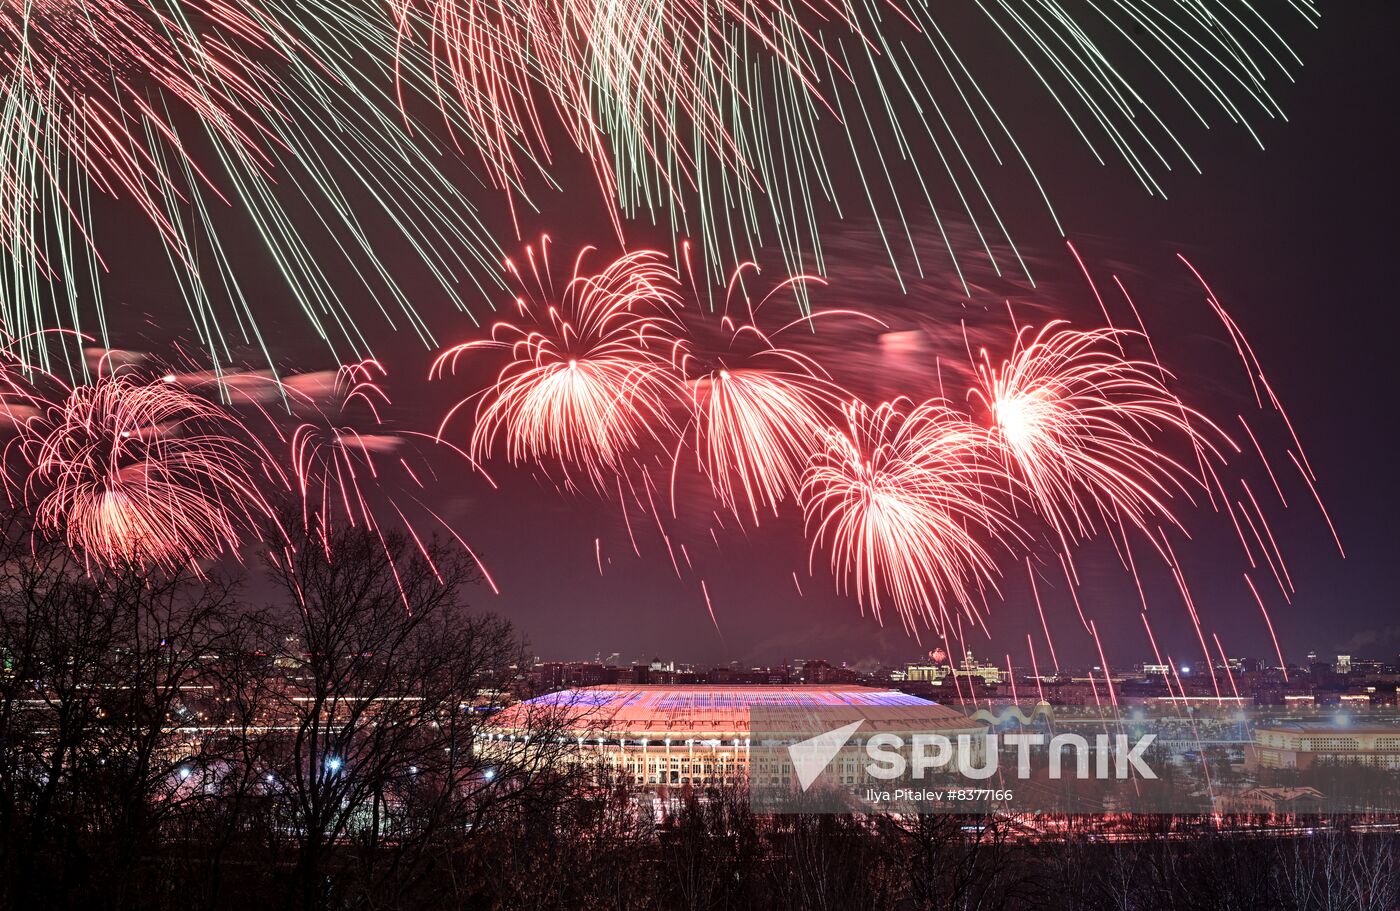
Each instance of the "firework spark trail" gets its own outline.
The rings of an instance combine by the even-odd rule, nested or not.
[[[1099,636],[1096,623],[1090,621],[1090,634],[1098,653],[1104,681],[1109,694],[1111,703],[1116,709],[1118,705],[1117,694],[1112,682],[1110,667]]]
[[[33,162],[46,171],[50,149],[61,147],[101,191],[130,197],[177,247],[180,239],[163,206],[167,194],[184,195],[176,175],[135,139],[131,121],[143,121],[169,141],[174,152],[185,155],[173,124],[143,93],[147,82],[153,82],[165,96],[183,105],[232,144],[244,148],[264,166],[271,160],[263,147],[271,139],[261,113],[272,103],[247,74],[258,68],[256,55],[274,52],[290,38],[267,30],[270,20],[262,10],[213,0],[190,0],[167,6],[159,0],[9,0],[0,6],[0,30],[6,50],[0,57],[5,72],[6,142],[12,161]],[[6,204],[0,212],[0,226],[8,237],[25,234],[36,202],[18,167],[9,166],[0,178]],[[213,188],[198,161],[186,159],[195,176]],[[234,44],[219,38],[224,29],[240,41]]]
[[[821,1],[731,0],[709,4],[688,0],[391,0],[396,54],[424,51],[441,110],[461,117],[461,145],[478,149],[493,183],[506,189],[512,213],[532,174],[548,175],[555,160],[549,137],[562,134],[589,164],[619,236],[625,219],[644,215],[704,244],[709,278],[719,282],[734,263],[751,257],[759,234],[772,232],[790,272],[825,271],[819,224],[829,203],[837,213],[852,209],[833,174],[854,168],[871,215],[896,227],[881,237],[897,273],[909,258],[921,275],[924,268],[909,220],[920,211],[931,212],[956,270],[962,253],[992,254],[1002,237],[1023,271],[981,159],[1023,166],[1058,228],[1048,188],[1035,173],[1036,148],[1022,146],[979,73],[1020,73],[1019,90],[1046,101],[1101,164],[1118,157],[1150,194],[1163,193],[1156,176],[1180,160],[1198,171],[1174,120],[1206,127],[1219,115],[1251,132],[1256,120],[1283,116],[1269,82],[1302,64],[1284,36],[1286,21],[1315,25],[1319,14],[1312,0],[1264,13],[1213,0],[1167,8],[1140,0],[1082,5],[1056,0],[980,0],[963,11],[906,0]],[[944,224],[953,215],[971,224],[974,238],[963,251]]]
[[[0,315],[11,334],[36,341],[41,330],[66,327],[106,340],[107,316],[101,300],[105,233],[94,222],[95,196],[109,197],[134,206],[168,261],[206,355],[218,364],[233,365],[232,344],[252,343],[270,360],[257,312],[221,239],[227,221],[245,217],[295,302],[328,345],[362,354],[370,347],[354,313],[340,302],[348,286],[371,296],[387,321],[432,341],[426,326],[381,255],[383,230],[400,234],[453,302],[462,307],[477,264],[498,258],[469,200],[443,172],[429,137],[408,141],[386,84],[389,62],[378,60],[393,44],[394,26],[361,0],[3,0],[0,11],[0,277],[7,289]],[[405,59],[405,79],[418,97],[428,90],[416,59]],[[52,346],[33,344],[23,353],[41,367],[51,367]],[[324,251],[339,251],[347,268],[336,269]]]
[[[1258,591],[1252,579],[1248,573],[1243,573],[1243,578],[1260,609],[1267,626],[1273,646],[1283,672],[1284,681],[1288,682],[1287,663],[1283,660],[1280,644],[1272,620],[1263,600]]]
[[[918,620],[943,631],[964,613],[975,619],[976,593],[982,585],[995,589],[996,560],[979,533],[998,545],[1014,542],[1019,533],[999,504],[1006,483],[992,465],[976,455],[984,443],[984,432],[936,400],[915,406],[903,399],[873,407],[857,401],[846,406],[846,428],[827,431],[824,449],[813,455],[804,473],[801,496],[812,545],[812,560],[823,546],[829,549],[832,570],[842,591],[849,591],[879,619],[884,604],[893,604],[909,633],[917,635]]]
[[[431,36],[434,82],[455,96],[470,134],[493,182],[514,197],[528,168],[544,168],[552,157],[541,108],[551,108],[572,143],[589,159],[620,236],[620,212],[633,208],[633,194],[674,196],[705,181],[709,167],[696,156],[712,157],[720,172],[735,177],[747,196],[763,180],[743,134],[744,118],[752,114],[747,74],[731,72],[756,51],[799,91],[820,103],[808,54],[816,45],[813,35],[797,26],[794,11],[779,3],[752,4],[727,0],[715,9],[705,11],[689,3],[599,3],[594,0],[471,0],[439,2],[393,0],[391,6],[399,31],[398,50],[412,46],[419,31]],[[840,6],[824,0],[818,4],[834,22],[846,19]]]
[[[1036,683],[1039,704],[1044,704],[1046,703],[1041,676],[1033,640],[1031,634],[1027,633],[1026,637],[1027,645],[1033,673]]]
[[[432,84],[439,90],[439,108],[447,115],[441,92],[449,87],[460,103],[462,122],[457,124],[448,116],[448,124],[466,131],[466,137],[453,136],[459,145],[472,144],[486,164],[488,175],[496,186],[506,190],[513,221],[517,222],[516,201],[522,178],[522,157],[541,167],[548,158],[541,120],[530,86],[536,75],[528,57],[528,19],[519,5],[509,0],[474,0],[465,4],[435,2],[431,26],[433,54],[428,61]],[[389,0],[396,28],[393,46],[396,92],[403,108],[406,55],[414,41],[417,0]]]
[[[500,592],[488,567],[458,531],[416,492],[427,490],[421,474],[432,469],[410,445],[414,438],[433,439],[425,434],[392,428],[382,415],[392,404],[385,387],[387,368],[372,359],[340,366],[327,384],[327,372],[290,375],[280,382],[258,376],[250,377],[239,400],[256,408],[263,426],[273,435],[286,455],[293,493],[300,507],[303,529],[322,545],[329,560],[332,537],[341,526],[363,529],[376,537],[387,559],[394,560],[387,518],[394,518],[413,543],[413,549],[438,573],[434,550],[421,528],[425,525],[442,529],[476,565],[493,592]],[[290,406],[294,426],[287,430],[288,415],[274,408],[261,407],[260,399],[269,396]],[[447,444],[454,453],[470,461],[469,455]],[[216,381],[225,386],[231,379],[223,376]]]
[[[722,634],[714,610],[710,597],[707,584],[705,580],[701,578],[700,583],[701,590],[705,601],[706,608],[716,632]]]
[[[1171,678],[1168,672],[1168,663],[1164,661],[1153,631],[1147,616],[1145,609],[1139,613],[1156,662],[1162,669],[1163,679],[1169,694],[1172,695]]]
[[[482,351],[506,352],[508,360],[490,387],[459,402],[442,420],[437,436],[443,436],[456,413],[478,398],[469,447],[473,458],[484,459],[500,448],[509,462],[559,463],[570,481],[575,470],[586,476],[596,490],[609,489],[609,477],[620,470],[625,456],[646,441],[668,438],[677,433],[672,416],[678,389],[672,360],[678,307],[677,278],[660,254],[646,250],[624,255],[596,273],[584,272],[587,248],[576,258],[572,275],[553,299],[547,275],[528,251],[535,289],[516,299],[523,324],[499,322],[492,326],[490,339],[454,345],[437,357],[430,375],[441,378],[467,354]],[[524,284],[524,276],[508,261],[508,269]],[[547,262],[547,238],[542,257]]]
[[[732,275],[718,329],[724,341],[708,346],[695,319],[687,322],[686,346],[677,349],[680,358],[679,369],[688,387],[690,410],[689,446],[719,503],[741,520],[746,514],[756,526],[763,511],[776,516],[782,501],[797,494],[804,465],[848,396],[813,357],[774,341],[789,328],[833,316],[860,316],[849,311],[822,311],[767,332],[759,326],[759,312],[777,295],[808,282],[825,283],[813,276],[795,276],[775,286],[756,304],[743,292],[743,308],[734,305],[734,293],[743,286],[744,266]],[[674,456],[676,467],[685,453],[679,445]]]
[[[771,370],[761,367],[735,368],[719,366],[691,382],[692,404],[696,418],[694,448],[701,458],[701,468],[721,503],[738,517],[745,512],[758,525],[762,508],[776,516],[780,502],[797,490],[802,464],[827,422],[819,403],[827,391],[819,378],[803,371]],[[752,361],[761,361],[767,355],[776,360],[787,360],[784,353],[772,350],[753,356]]]
[[[264,491],[286,485],[286,478],[270,454],[233,414],[165,377],[149,379],[103,366],[95,383],[68,388],[18,426],[19,454],[26,464],[25,497],[33,504],[36,527],[63,535],[71,547],[95,565],[152,564],[171,570],[235,551],[243,539],[265,522],[274,521],[275,507]]]
[[[1226,674],[1227,680],[1230,686],[1234,699],[1239,700],[1240,694],[1236,682],[1233,669],[1231,665],[1219,636],[1217,633],[1212,633],[1212,638]]]
[[[1270,462],[1253,430],[1242,415],[1236,415],[1250,441],[1273,486],[1281,504],[1284,508],[1288,508],[1288,501]]]
[[[970,393],[988,411],[993,425],[991,440],[1035,507],[1053,528],[1065,550],[1104,527],[1127,524],[1148,533],[1157,523],[1180,525],[1168,501],[1178,492],[1190,500],[1190,487],[1206,483],[1168,454],[1154,438],[1172,435],[1219,458],[1229,438],[1204,416],[1189,409],[1161,383],[1156,364],[1126,358],[1118,348],[1140,334],[1118,329],[1077,330],[1053,321],[1034,333],[1028,326],[1018,330],[1012,354],[997,367],[985,348],[976,367],[979,383]]]
[[[347,410],[358,402],[370,413],[373,425],[380,425],[380,408],[391,404],[381,384],[386,372],[377,361],[367,361],[338,368],[331,398],[331,410],[328,414],[314,399],[291,388],[297,403],[315,412],[315,420],[303,420],[292,431],[286,444],[293,476],[301,504],[303,525],[309,530],[315,528],[327,549],[336,525],[335,516],[342,516],[348,524],[378,531],[374,512],[367,500],[365,487],[378,479],[379,472],[374,455],[398,450],[399,437],[385,432],[362,431],[348,422]]]
[[[1037,610],[1052,660],[1052,665],[1058,675],[1060,667],[1049,625],[1036,581],[1030,557],[1026,556],[1025,561],[1032,594]]]
[[[1330,530],[1339,553],[1345,558],[1345,552],[1335,526],[1316,487],[1317,476],[1309,462],[1289,415],[1276,395],[1266,376],[1261,363],[1241,328],[1227,311],[1201,273],[1184,255],[1178,253],[1177,257],[1190,271],[1205,292],[1207,302],[1226,330],[1244,368],[1254,391],[1256,402],[1260,409],[1264,408],[1266,396],[1270,407],[1279,415],[1293,443],[1294,449],[1287,454],[1307,486]],[[1273,474],[1271,466],[1269,472],[1272,480]]]

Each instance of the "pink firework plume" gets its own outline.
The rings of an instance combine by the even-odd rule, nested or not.
[[[790,347],[781,347],[773,340],[792,326],[837,313],[829,310],[767,332],[758,326],[759,312],[775,296],[805,282],[825,282],[812,276],[796,276],[778,284],[755,305],[745,293],[743,311],[734,316],[733,296],[742,287],[744,266],[731,277],[723,315],[718,321],[718,331],[726,340],[712,356],[703,355],[699,332],[692,321],[688,347],[682,350],[682,369],[690,394],[693,454],[721,504],[741,520],[745,514],[757,525],[762,511],[776,515],[779,504],[799,491],[803,469],[811,453],[820,447],[824,432],[847,396],[814,358]]]
[[[947,630],[959,615],[978,618],[988,590],[995,590],[997,567],[993,548],[1021,537],[1005,510],[1006,480],[983,456],[986,433],[937,399],[914,407],[904,398],[872,407],[857,401],[846,406],[846,430],[829,429],[823,449],[812,456],[802,478],[802,499],[814,557],[825,546],[838,586],[879,617],[885,604],[892,603],[909,631],[916,634],[920,620],[938,630]]]
[[[224,142],[264,164],[267,131],[261,118],[270,103],[258,86],[256,56],[275,56],[290,40],[271,25],[267,15],[247,3],[222,0],[3,0],[0,4],[0,65],[6,73],[0,96],[6,99],[4,157],[9,164],[0,171],[0,227],[14,244],[45,260],[40,209],[54,200],[85,236],[85,190],[72,186],[65,174],[71,166],[54,158],[61,151],[98,191],[133,200],[178,252],[186,254],[180,229],[171,220],[169,202],[188,197],[189,180],[210,183],[178,132],[171,109],[184,108]]]
[[[1157,363],[1127,358],[1123,347],[1143,340],[1141,333],[1114,329],[1076,330],[1057,320],[1034,332],[1028,326],[1019,329],[1011,355],[998,366],[984,348],[977,366],[978,385],[970,394],[986,408],[993,425],[988,439],[1038,512],[1050,523],[1064,546],[1092,535],[1099,524],[1148,530],[1155,524],[1177,524],[1170,505],[1175,494],[1190,496],[1191,485],[1203,489],[1206,481],[1169,453],[1167,446],[1181,446],[1195,458],[1220,456],[1215,443],[1228,440],[1208,419],[1188,407],[1164,386],[1168,375]]]
[[[439,355],[431,370],[434,377],[455,369],[463,356],[480,351],[506,352],[508,361],[488,388],[459,402],[445,417],[437,432],[440,439],[456,413],[477,398],[474,425],[467,450],[476,462],[502,449],[509,463],[559,464],[568,478],[580,470],[599,490],[608,488],[608,477],[619,470],[625,456],[646,441],[668,439],[676,434],[672,412],[679,394],[674,367],[678,279],[661,254],[647,250],[624,255],[595,274],[584,269],[589,247],[579,253],[571,273],[557,289],[549,269],[546,237],[539,256],[527,247],[530,283],[510,260],[506,267],[527,290],[515,300],[521,323],[499,322],[492,326],[490,339],[459,344]]]
[[[236,549],[246,534],[273,516],[273,507],[262,491],[286,484],[266,451],[236,418],[215,404],[179,386],[170,376],[149,380],[125,373],[104,370],[93,384],[74,387],[20,425],[20,443],[29,471],[24,490],[35,507],[36,526],[63,535],[74,549],[96,564],[113,566],[131,563],[174,569]]]

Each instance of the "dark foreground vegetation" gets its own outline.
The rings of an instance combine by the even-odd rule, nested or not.
[[[468,613],[465,596],[475,577],[471,564],[449,549],[418,549],[358,531],[286,541],[248,577],[89,570],[61,546],[12,527],[0,562],[0,909],[537,909],[1299,909],[1389,909],[1400,907],[1396,834],[1360,824],[1264,830],[1239,824],[1141,817],[1107,829],[1100,821],[988,817],[754,816],[743,793],[729,790],[671,792],[664,801],[571,761],[543,718],[530,742],[482,747],[479,725],[519,682],[522,643],[505,620]]]

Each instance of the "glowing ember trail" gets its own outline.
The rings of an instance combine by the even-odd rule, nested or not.
[[[995,587],[996,562],[984,538],[1007,544],[1018,536],[1000,505],[1006,483],[992,464],[980,458],[985,433],[937,400],[913,407],[906,399],[871,407],[856,401],[846,407],[847,429],[827,431],[824,447],[808,463],[802,482],[802,499],[814,557],[822,546],[829,550],[832,569],[841,591],[853,590],[858,602],[879,617],[884,605],[891,602],[912,635],[921,620],[940,632],[947,629],[959,613],[975,618],[984,588]]]
[[[168,113],[146,95],[153,85],[170,101],[185,107],[225,141],[263,163],[270,160],[263,148],[269,138],[262,113],[273,103],[258,86],[256,56],[275,55],[288,39],[261,8],[215,0],[187,0],[169,5],[161,0],[6,0],[0,4],[0,63],[7,76],[0,94],[9,109],[4,114],[7,165],[0,173],[0,227],[9,238],[34,230],[28,222],[48,192],[23,176],[23,164],[42,161],[60,147],[101,191],[130,197],[179,250],[185,243],[165,207],[166,199],[187,192],[177,175],[187,169],[201,182],[208,179],[181,142]],[[48,173],[70,216],[82,223],[77,202],[68,200],[57,174]],[[162,138],[165,148],[147,148],[146,131]],[[183,160],[174,167],[163,159],[172,153]],[[235,44],[219,36],[223,30],[240,38]]]
[[[759,310],[775,295],[804,282],[820,281],[808,275],[786,280],[767,294],[756,306],[745,299],[747,313],[732,317],[729,297],[720,324],[721,333],[728,336],[727,345],[712,356],[701,355],[702,339],[692,322],[688,347],[681,350],[681,369],[689,388],[693,430],[691,444],[700,468],[721,504],[741,519],[745,514],[757,525],[762,511],[777,515],[779,504],[798,491],[802,470],[846,396],[816,360],[794,349],[778,346],[773,339],[793,324],[765,333],[757,324]],[[729,284],[730,299],[741,282],[743,269],[736,271]],[[830,311],[816,316],[851,315],[841,311]]]
[[[272,355],[260,327],[261,309],[230,252],[235,224],[264,249],[254,268],[281,279],[286,295],[273,295],[279,320],[294,303],[338,357],[369,350],[360,320],[373,309],[427,341],[432,338],[383,251],[386,235],[405,240],[445,295],[464,308],[463,266],[476,273],[500,255],[483,231],[472,200],[443,169],[442,143],[415,128],[391,97],[394,25],[375,5],[334,0],[0,0],[0,284],[0,324],[19,341],[26,357],[49,370],[64,362],[40,336],[60,328],[102,337],[124,328],[103,301],[114,233],[154,254],[144,267],[168,265],[191,317],[189,327],[209,359],[233,367],[233,348],[251,344],[270,362]],[[404,101],[430,93],[424,77],[405,79]],[[103,217],[104,199],[119,201],[127,214],[114,220]],[[350,305],[369,297],[377,307]]]
[[[64,536],[72,547],[100,565],[153,564],[171,569],[235,550],[246,535],[273,516],[273,507],[263,492],[269,485],[286,486],[279,470],[249,431],[228,412],[163,377],[153,381],[106,371],[93,385],[78,386],[21,425],[21,444],[31,468],[24,488],[35,505],[36,525]]]
[[[1038,511],[1053,527],[1065,546],[1092,536],[1097,529],[1125,523],[1145,531],[1159,523],[1177,524],[1168,501],[1178,492],[1190,497],[1187,484],[1205,485],[1156,441],[1172,435],[1184,446],[1220,455],[1215,443],[1197,427],[1219,431],[1209,420],[1187,407],[1163,385],[1161,369],[1153,362],[1128,359],[1119,350],[1141,334],[1117,329],[1077,330],[1053,321],[1034,333],[1027,327],[1019,330],[1011,356],[995,367],[985,348],[976,367],[980,384],[971,393],[989,412],[994,427],[990,438]]]
[[[1024,270],[997,207],[994,183],[975,160],[988,152],[998,163],[1025,168],[1049,210],[1050,203],[1014,125],[991,99],[1018,87],[1038,112],[1053,111],[1098,161],[1116,156],[1150,194],[1161,191],[1157,176],[1178,160],[1196,166],[1173,119],[1206,126],[1212,111],[1253,133],[1252,116],[1282,116],[1270,79],[1292,79],[1288,24],[1312,24],[1320,14],[1312,0],[1242,13],[1224,0],[1196,0],[1189,4],[968,3],[965,16],[948,5],[909,0],[848,4],[837,0],[390,0],[401,81],[425,68],[460,144],[480,155],[490,181],[507,195],[513,216],[557,159],[560,137],[586,160],[619,239],[625,218],[692,225],[712,257],[774,236],[791,271],[822,270],[820,223],[837,200],[832,170],[854,171],[868,214],[895,227],[881,238],[897,271],[896,245],[919,257],[913,219],[954,216],[971,223],[975,240],[962,243],[994,257],[998,239]],[[941,238],[958,272],[958,242]],[[716,280],[734,263],[707,263]],[[960,204],[935,202],[943,185]]]
[[[469,448],[474,459],[483,459],[500,447],[509,462],[559,463],[567,475],[579,470],[599,489],[608,489],[626,454],[647,440],[675,435],[672,413],[679,392],[672,363],[678,280],[661,255],[647,250],[625,255],[595,274],[583,271],[588,248],[580,253],[556,300],[548,267],[546,238],[541,264],[528,249],[534,294],[516,298],[523,324],[499,322],[492,327],[490,340],[468,342],[448,349],[433,363],[433,377],[455,369],[463,356],[481,351],[505,352],[509,358],[492,385],[480,393]],[[450,420],[476,396],[468,396],[450,411],[437,430],[444,437]],[[507,263],[510,272],[524,281],[513,263]]]

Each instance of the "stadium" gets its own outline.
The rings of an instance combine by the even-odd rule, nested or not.
[[[926,731],[950,735],[983,733],[985,726],[952,709],[902,692],[857,686],[701,686],[629,685],[567,689],[516,704],[498,715],[493,723],[494,738],[512,738],[546,726],[558,736],[577,740],[583,759],[593,759],[644,786],[725,785],[743,783],[750,778],[751,719],[762,716],[767,730],[810,731],[817,712],[823,729],[862,719],[866,734],[881,730]],[[787,776],[790,769],[763,769],[764,775]]]

